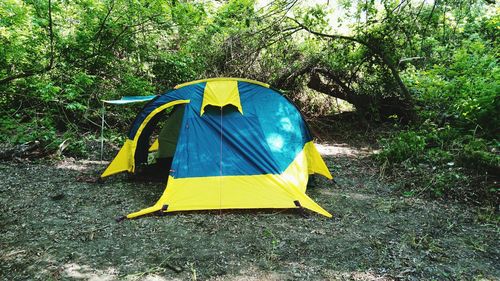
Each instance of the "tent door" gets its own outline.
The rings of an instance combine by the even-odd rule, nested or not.
[[[174,105],[171,111],[167,113],[164,111],[160,114],[158,114],[147,124],[138,140],[135,156],[135,162],[138,167],[137,173],[151,180],[166,181],[168,177],[178,139],[184,113],[185,104]],[[150,154],[151,138],[154,132],[158,132],[158,137],[156,141],[158,141],[158,149],[155,153],[153,160]]]

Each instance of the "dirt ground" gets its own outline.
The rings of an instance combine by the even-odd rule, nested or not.
[[[377,167],[368,157],[372,150],[338,143],[323,144],[319,148],[335,175],[337,184],[318,178],[306,193],[335,216],[331,219],[307,212],[307,218],[291,210],[258,211],[188,212],[171,214],[162,217],[152,216],[116,223],[114,217],[153,205],[164,190],[161,184],[131,182],[124,176],[116,176],[102,183],[91,182],[105,166],[101,163],[68,160],[52,164],[42,164],[11,162],[0,162],[0,279],[5,280],[500,280],[500,244],[499,225],[492,220],[485,219],[480,209],[455,203],[401,197],[395,193],[392,186],[381,179]]]

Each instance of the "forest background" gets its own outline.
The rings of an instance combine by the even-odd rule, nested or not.
[[[241,0],[221,1],[89,0],[74,1],[2,0],[0,7],[0,140],[8,153],[2,153],[2,158],[15,158],[17,150],[29,147],[30,157],[56,158],[71,157],[97,159],[103,99],[115,99],[123,96],[152,95],[162,93],[179,83],[207,77],[244,77],[266,82],[280,90],[298,105],[321,138],[332,139],[335,134],[347,134],[353,138],[371,138],[381,149],[374,157],[379,164],[380,174],[388,177],[403,175],[398,191],[405,196],[424,196],[455,199],[497,210],[499,196],[498,177],[500,170],[499,141],[500,107],[498,53],[498,37],[500,29],[499,5],[492,1],[437,0],[433,1],[373,1],[310,1],[288,0],[266,1]],[[139,107],[109,108],[106,114],[106,147],[115,152]]]

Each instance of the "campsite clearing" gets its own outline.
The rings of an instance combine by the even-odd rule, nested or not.
[[[0,280],[116,279],[137,280],[376,280],[469,279],[498,280],[500,276],[500,241],[498,224],[484,219],[480,209],[453,203],[395,196],[390,185],[379,178],[378,167],[368,158],[372,150],[341,144],[324,144],[319,147],[329,167],[333,168],[338,186],[318,176],[314,185],[307,190],[308,195],[333,214],[332,220],[308,211],[306,218],[293,211],[280,210],[214,211],[172,213],[162,217],[151,216],[116,223],[114,217],[154,203],[164,190],[163,185],[128,181],[126,176],[119,176],[100,183],[91,182],[104,169],[104,164],[66,160],[52,165],[29,163],[0,163]]]

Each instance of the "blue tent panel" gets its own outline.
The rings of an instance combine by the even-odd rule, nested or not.
[[[234,106],[216,107],[207,107],[205,113],[200,117],[200,110],[203,98],[202,91],[190,91],[190,103],[186,105],[180,136],[177,145],[174,161],[172,165],[171,175],[176,178],[273,174],[281,174],[292,162],[301,151],[306,143],[310,141],[311,137],[302,116],[295,106],[274,90],[262,87],[251,83],[239,82],[239,92],[244,114],[240,113]]]

